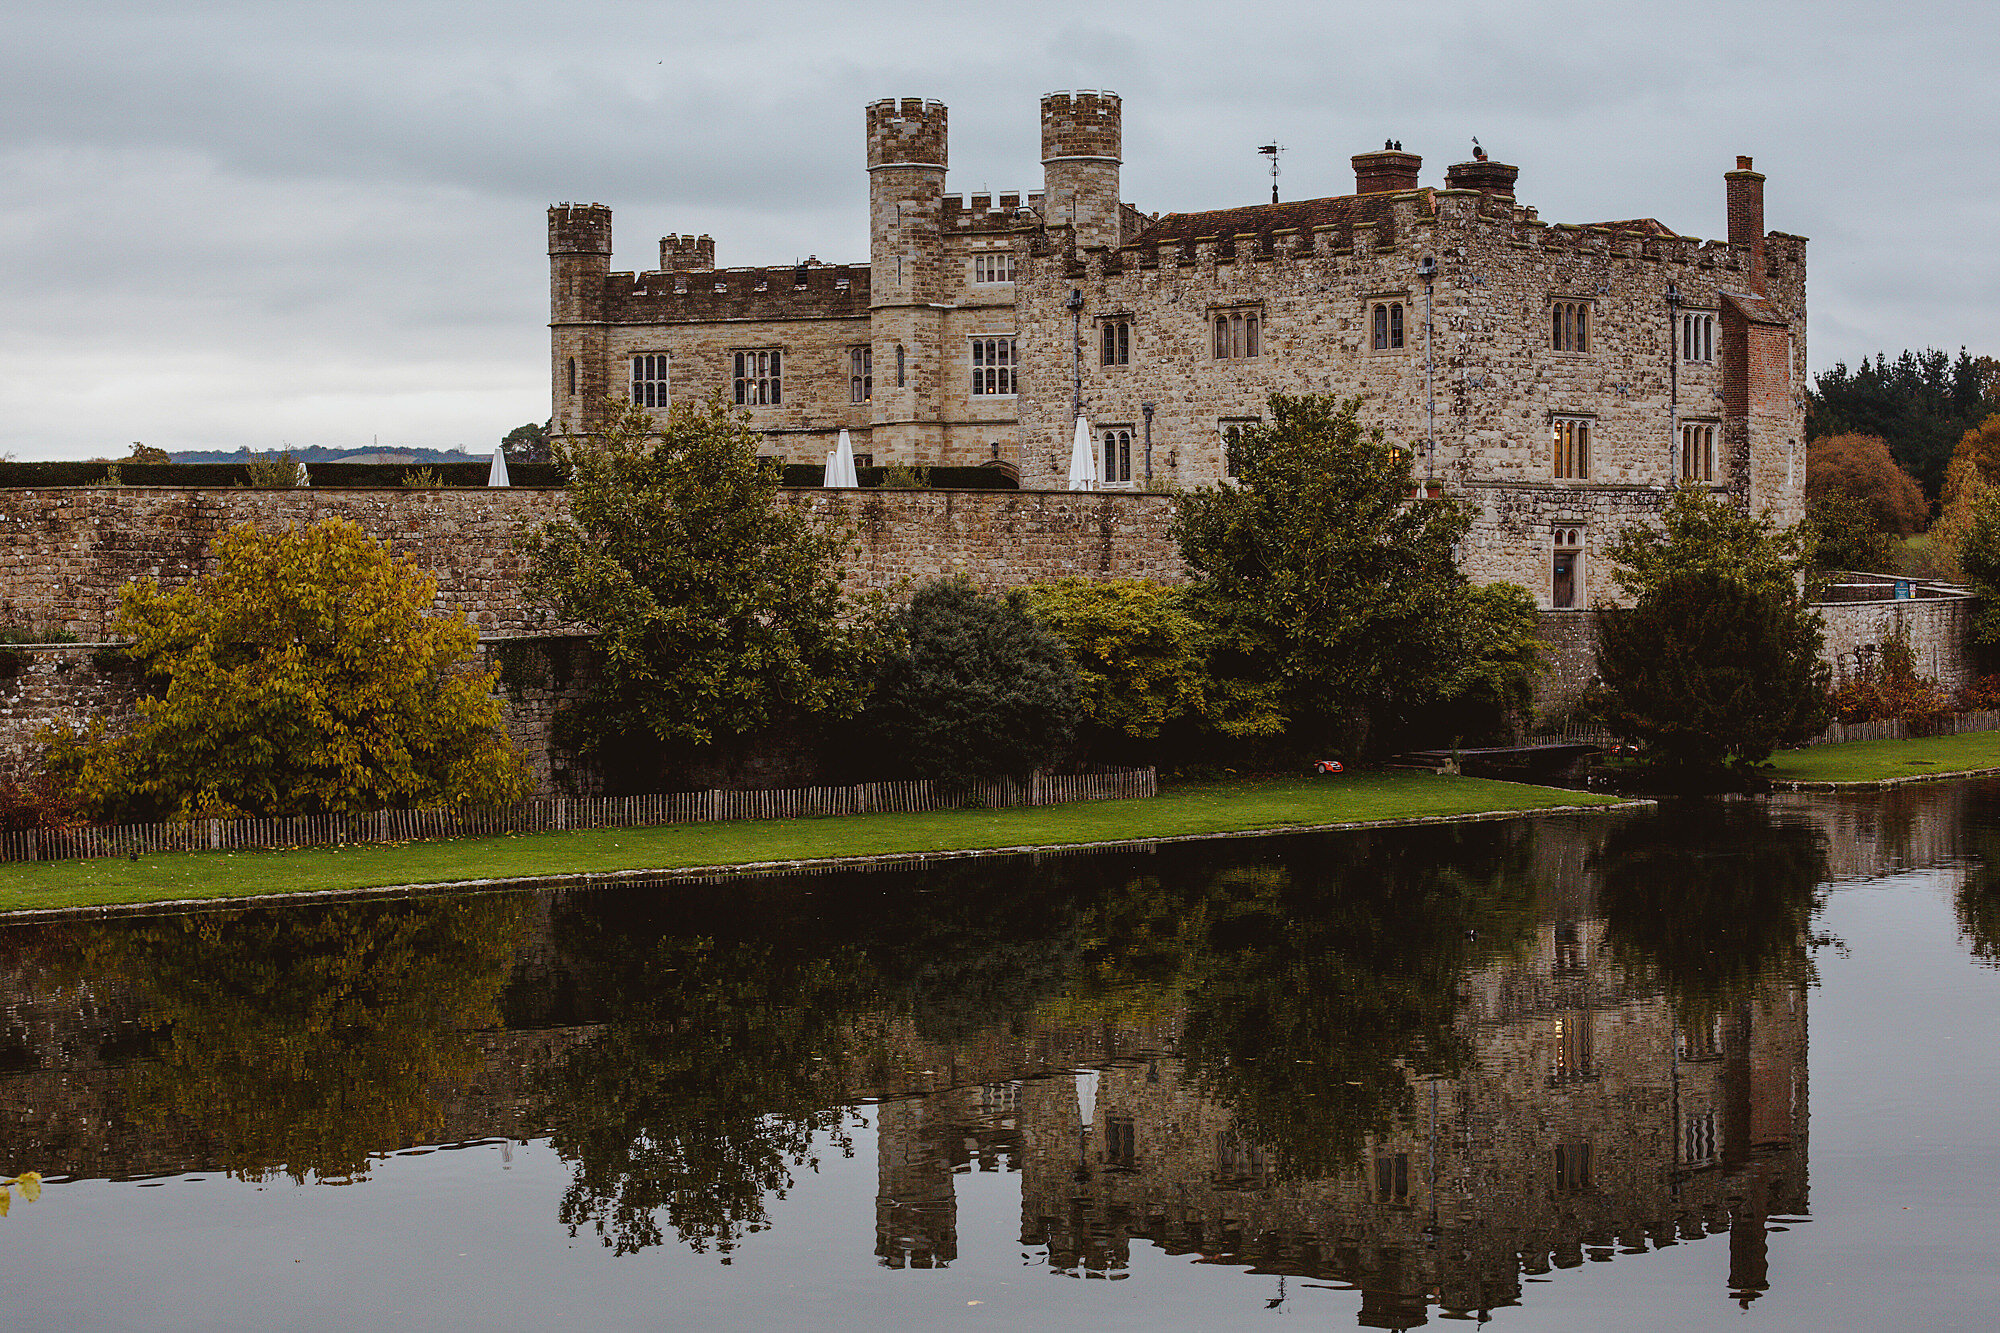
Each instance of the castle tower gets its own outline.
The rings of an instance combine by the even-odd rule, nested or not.
[[[1044,217],[1050,226],[1073,225],[1078,248],[1120,245],[1120,170],[1122,146],[1122,104],[1118,95],[1105,90],[1048,93],[1041,101],[1042,150],[1044,171]]]
[[[939,427],[944,356],[941,305],[948,299],[943,250],[943,201],[947,162],[947,110],[943,104],[923,99],[883,99],[866,107],[867,161],[870,182],[871,336],[874,382],[871,440],[877,464],[912,464],[935,460],[943,443]]]
[[[609,390],[603,323],[605,289],[612,253],[612,210],[600,204],[559,204],[548,209],[548,251],[550,260],[552,353],[552,435],[565,436],[597,429],[604,399]]]

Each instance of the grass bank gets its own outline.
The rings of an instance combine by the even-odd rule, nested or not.
[[[1844,783],[1870,783],[2000,769],[2000,732],[1977,732],[1958,735],[1895,740],[1858,741],[1777,752],[1760,772],[1775,782]]]
[[[255,852],[174,853],[126,859],[0,865],[0,912],[587,873],[743,865],[844,857],[1098,843],[1310,826],[1532,811],[1560,806],[1615,804],[1617,797],[1479,779],[1414,772],[1355,773],[1335,778],[1207,783],[1175,786],[1152,798],[1001,810],[963,810],[548,833],[393,845]]]

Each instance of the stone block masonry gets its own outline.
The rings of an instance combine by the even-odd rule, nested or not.
[[[109,639],[120,587],[149,576],[171,587],[204,570],[211,541],[240,522],[281,525],[338,517],[349,518],[438,579],[440,604],[462,611],[485,636],[541,635],[566,629],[521,591],[526,565],[516,540],[535,525],[568,512],[564,492],[517,489],[250,490],[101,487],[0,491],[0,567],[9,571],[0,587],[0,627],[69,632],[86,641]],[[1183,577],[1170,531],[1172,502],[1165,496],[1057,492],[841,491],[803,490],[782,492],[785,501],[852,535],[846,582],[849,592],[892,592],[925,578],[961,572],[989,589],[1066,577]]]

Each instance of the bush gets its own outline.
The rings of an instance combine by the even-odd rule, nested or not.
[[[85,822],[81,802],[50,775],[39,774],[25,782],[0,779],[0,831],[14,832],[25,831],[59,832],[80,826]]]
[[[1880,652],[1867,658],[1852,677],[1833,691],[1832,705],[1839,722],[1850,724],[1889,719],[1902,719],[1913,733],[1924,732],[1953,710],[1953,701],[1934,680],[1917,674],[1914,655],[1905,637],[1883,644]]]
[[[1030,614],[1027,596],[1018,589],[1004,596],[982,594],[966,579],[934,580],[919,587],[910,603],[890,614],[886,625],[896,646],[884,659],[861,726],[874,754],[894,756],[920,776],[956,786],[1004,777],[1022,778],[1051,764],[1070,745],[1083,710],[1078,678],[1061,641]]]

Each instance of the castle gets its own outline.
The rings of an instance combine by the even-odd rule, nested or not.
[[[657,271],[611,272],[611,210],[597,203],[550,208],[553,434],[592,431],[609,396],[654,408],[719,392],[746,411],[771,457],[817,463],[845,427],[864,463],[997,466],[1027,489],[1065,489],[1075,420],[1089,422],[1103,491],[1190,488],[1230,477],[1230,435],[1261,417],[1271,392],[1360,396],[1364,421],[1417,450],[1425,487],[1472,503],[1476,519],[1462,555],[1475,578],[1522,583],[1546,610],[1581,609],[1613,591],[1591,562],[1618,529],[1655,514],[1674,482],[1700,484],[1788,524],[1804,512],[1805,239],[1763,229],[1763,179],[1746,156],[1726,176],[1728,239],[1696,241],[1651,218],[1552,226],[1516,198],[1517,168],[1477,156],[1447,168],[1442,189],[1421,184],[1421,158],[1395,143],[1354,156],[1350,195],[1153,216],[1120,199],[1121,101],[1113,92],[1054,92],[1041,100],[1043,188],[1038,194],[947,195],[947,108],[931,100],[881,100],[866,107],[870,262],[717,269],[710,236],[664,236]]]

